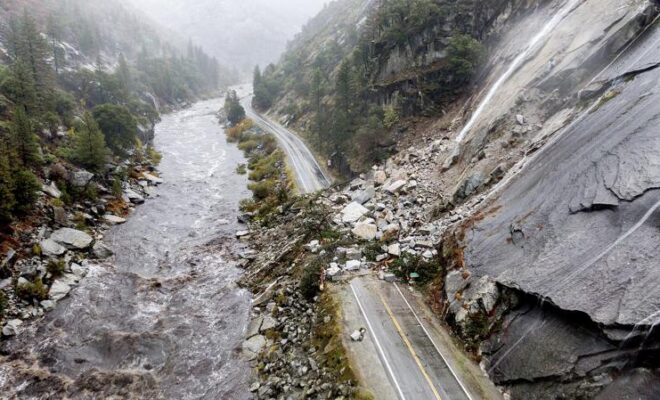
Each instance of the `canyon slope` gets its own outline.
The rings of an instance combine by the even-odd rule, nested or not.
[[[404,168],[396,163],[417,160],[416,181],[438,193],[434,206],[425,208],[427,222],[440,237],[436,240],[443,257],[441,284],[431,289],[431,300],[495,383],[514,398],[538,399],[571,398],[655,398],[659,393],[657,323],[660,317],[659,269],[660,143],[658,134],[660,45],[659,4],[654,1],[528,1],[502,0],[449,2],[430,1],[442,11],[404,40],[390,46],[379,46],[388,41],[376,37],[369,43],[369,103],[397,109],[402,121],[396,134],[399,156],[382,162],[389,172]],[[340,74],[342,62],[361,48],[360,33],[369,26],[374,10],[394,2],[359,2],[347,0],[334,3],[315,19],[322,22],[299,36],[270,75],[283,82],[269,112],[305,134],[314,123],[314,108],[296,100],[323,58],[329,88]],[[468,84],[447,90],[457,77],[446,75],[447,45],[458,31],[471,36],[484,45],[487,54]],[[335,105],[328,89],[322,101],[329,106]],[[346,13],[342,9],[363,11]]]

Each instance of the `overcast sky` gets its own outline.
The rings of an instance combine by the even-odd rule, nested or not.
[[[162,25],[203,46],[206,51],[218,57],[223,64],[232,65],[244,70],[250,69],[257,64],[263,65],[277,60],[290,39],[298,32],[307,20],[317,14],[329,0],[125,0],[137,8],[145,12]]]

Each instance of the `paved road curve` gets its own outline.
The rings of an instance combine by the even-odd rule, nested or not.
[[[251,93],[242,97],[241,102],[246,112],[247,116],[263,129],[275,135],[286,154],[289,160],[290,167],[294,170],[298,185],[299,191],[303,193],[311,193],[328,187],[332,180],[322,169],[316,160],[313,154],[306,145],[299,137],[276,122],[260,114],[253,109],[251,104],[253,96]]]
[[[406,298],[396,285],[385,285],[370,279],[358,278],[351,281],[351,289],[357,301],[366,325],[379,353],[379,357],[398,395],[401,400],[469,400],[473,399],[445,360],[436,344]]]

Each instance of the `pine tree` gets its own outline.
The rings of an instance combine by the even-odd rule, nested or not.
[[[11,221],[12,216],[12,212],[16,203],[15,198],[13,193],[14,189],[14,182],[12,178],[9,163],[8,150],[5,145],[0,143],[0,219],[0,223],[6,223]]]
[[[120,53],[118,61],[117,75],[121,86],[124,91],[129,91],[132,84],[132,79],[129,67],[127,62],[123,54],[124,53]]]
[[[23,106],[18,106],[14,112],[14,116],[10,130],[11,134],[11,143],[12,147],[16,153],[18,161],[24,167],[36,166],[41,160],[39,152],[38,137],[34,134],[32,124]]]
[[[20,60],[17,60],[12,64],[10,69],[11,73],[3,87],[5,94],[16,104],[24,107],[29,112],[36,110],[38,101],[37,96],[37,91],[33,76],[27,64]]]
[[[62,33],[62,27],[59,23],[58,19],[53,15],[49,15],[47,22],[47,32],[50,39],[50,43],[52,54],[53,65],[56,75],[59,75],[60,68],[64,61],[64,52],[59,43]]]
[[[14,190],[13,192],[16,202],[14,209],[15,211],[23,213],[28,212],[32,207],[38,198],[38,190],[40,189],[40,185],[34,174],[26,168],[22,167],[17,167],[13,173],[14,186]]]
[[[52,68],[48,61],[50,50],[48,44],[39,31],[35,20],[28,14],[26,9],[20,23],[20,36],[17,48],[18,48],[16,61],[20,60],[28,65],[32,74],[37,94],[39,109],[43,110],[43,105],[47,105],[51,101],[54,84],[53,83]]]
[[[106,146],[104,136],[90,112],[86,112],[79,123],[77,128],[74,133],[70,157],[72,161],[90,169],[97,171],[102,169],[105,164],[105,159],[109,152]]]

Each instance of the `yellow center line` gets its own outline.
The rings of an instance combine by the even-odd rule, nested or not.
[[[422,364],[412,345],[408,339],[384,298],[379,290],[377,289],[380,299],[384,306],[387,313],[393,322],[395,328],[401,337],[416,363],[426,380],[434,394],[436,400],[442,400],[431,379],[428,373]]]

